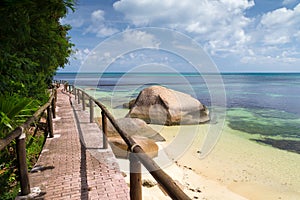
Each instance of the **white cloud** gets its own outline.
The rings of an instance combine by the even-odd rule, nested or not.
[[[267,45],[278,45],[290,43],[297,39],[299,31],[300,23],[300,4],[299,4],[293,9],[281,8],[265,14],[262,17],[260,24],[260,32],[264,34],[263,39],[264,44]]]
[[[90,54],[91,50],[87,48],[83,49],[78,49],[76,50],[74,56],[73,54],[71,59],[75,60],[80,64],[82,64],[89,54]]]
[[[123,43],[129,45],[133,47],[135,46],[138,48],[158,48],[160,44],[160,43],[156,38],[155,36],[149,33],[143,31],[137,30],[128,30],[123,33]]]
[[[106,67],[110,67],[117,60],[124,61],[123,57],[128,53],[145,48],[152,48],[157,49],[160,43],[158,41],[155,36],[147,32],[140,30],[127,30],[120,34],[116,34],[104,40],[95,47],[89,54],[88,59],[84,60],[84,64],[81,69],[87,71],[99,71],[106,70]],[[134,53],[127,57],[131,59],[135,61],[137,54]]]
[[[165,27],[177,30],[186,33],[202,45],[207,52],[214,57],[224,58],[227,59],[232,58],[231,63],[237,62],[237,64],[241,62],[256,65],[280,63],[291,63],[294,65],[299,63],[300,50],[298,45],[300,41],[300,4],[295,4],[300,1],[292,0],[283,0],[281,4],[287,6],[268,12],[264,14],[250,17],[247,14],[249,9],[255,6],[254,0],[187,0],[183,1],[169,0],[121,0],[114,3],[114,9],[124,14],[125,18],[131,22],[135,27],[146,26]],[[292,52],[287,49],[293,48]]]
[[[239,46],[249,41],[251,37],[246,34],[244,29],[252,20],[244,16],[244,11],[254,6],[254,1],[242,0],[226,0],[204,1],[187,0],[183,1],[171,0],[122,0],[114,3],[114,8],[118,11],[124,13],[125,17],[137,26],[148,25],[154,26],[167,27],[182,30],[196,37],[199,42],[206,44],[207,48],[217,52],[220,49],[240,48]]]
[[[242,0],[226,0],[204,1],[184,0],[186,1],[167,0],[142,0],[144,1],[136,0],[122,0],[117,2],[113,5],[116,10],[124,13],[126,18],[132,21],[135,25],[160,24],[168,24],[176,26],[181,25],[187,24],[187,26],[196,22],[204,25],[206,24],[202,22],[210,23],[211,20],[220,20],[224,21],[223,17],[231,15],[240,15],[244,10],[249,8],[254,5],[254,1]]]
[[[109,36],[115,33],[119,32],[119,30],[115,28],[109,26],[105,24],[105,12],[102,10],[97,10],[91,13],[91,24],[84,32],[84,34],[89,33],[95,33],[97,37],[104,37]]]
[[[289,9],[284,7],[266,13],[259,18],[257,17],[258,25],[253,27],[252,29],[248,28],[247,31],[251,38],[247,46],[247,50],[251,50],[252,53],[245,51],[240,52],[240,62],[244,64],[250,64],[258,66],[275,66],[284,70],[288,65],[293,66],[299,66],[300,62],[300,50],[298,44],[300,40],[299,34],[300,20],[300,3],[292,9]]]
[[[104,55],[105,58],[110,58],[111,56],[110,52],[105,52]]]
[[[274,55],[276,56],[268,55],[266,56],[262,55],[250,56],[246,56],[241,59],[241,63],[247,64],[249,63],[253,64],[254,63],[258,65],[269,66],[277,66],[275,67],[281,66],[279,67],[287,66],[291,63],[298,63],[300,62],[299,55],[298,53],[298,57],[295,57],[287,54],[290,54],[286,52],[279,55]]]
[[[284,7],[279,9],[269,12],[263,15],[261,20],[261,24],[266,27],[282,27],[283,25],[285,26],[288,24],[293,23],[292,17],[293,19],[295,12],[292,10],[291,10]]]
[[[87,48],[86,47],[83,51],[84,54],[88,55],[90,52],[91,51]]]
[[[77,28],[81,27],[84,23],[84,19],[82,18],[71,18],[73,19],[67,18],[61,18],[60,21],[61,24],[68,24],[72,26],[72,28]]]
[[[102,10],[98,10],[94,11],[91,15],[91,17],[92,21],[97,22],[103,22],[105,18],[104,17],[104,11]]]
[[[300,42],[300,30],[296,32],[293,36],[295,37],[296,41]]]
[[[98,27],[97,34],[96,33],[97,37],[104,37],[112,35],[115,33],[119,32],[119,30],[117,29],[103,26],[99,26],[101,27]]]

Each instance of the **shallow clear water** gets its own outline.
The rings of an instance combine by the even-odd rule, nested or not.
[[[93,73],[78,74],[70,73],[59,73],[53,78],[56,80],[66,80],[73,84],[87,88],[96,89],[93,95],[108,105],[114,108],[121,108],[123,103],[137,97],[138,93],[144,88],[150,85],[163,85],[183,92],[188,93],[197,98],[204,104],[210,107],[213,112],[213,107],[224,106],[227,108],[226,121],[230,128],[258,136],[255,141],[293,152],[300,153],[300,82],[300,74],[270,73],[254,73],[222,74],[222,76],[210,74],[202,75],[189,73],[177,74],[141,74],[107,73],[102,75]]]

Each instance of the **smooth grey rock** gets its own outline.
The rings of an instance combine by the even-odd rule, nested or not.
[[[112,149],[114,153],[117,158],[121,158],[128,159],[129,157],[129,153],[127,145],[123,139],[119,136],[114,136],[112,137],[108,137],[108,140]],[[156,157],[158,154],[158,146],[155,142],[154,140],[144,137],[134,135],[136,136],[132,136],[132,139],[143,149],[146,154],[152,158]]]
[[[136,118],[119,118],[121,119],[116,119],[116,121],[121,129],[129,135],[132,136],[136,135],[137,136],[142,136],[153,140],[157,142],[165,141],[165,139],[156,131],[147,125],[143,120]],[[115,136],[119,136],[119,134],[110,122],[108,120],[107,131],[107,135],[108,137]],[[101,119],[99,119],[99,122],[101,122]]]
[[[198,100],[187,94],[177,91],[160,86],[151,86],[151,87],[143,89],[139,94],[134,104],[127,115],[127,117],[143,119],[147,123],[169,125],[192,124],[197,124],[207,122],[210,120],[209,114],[209,110]]]

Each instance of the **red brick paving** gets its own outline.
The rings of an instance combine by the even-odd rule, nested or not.
[[[31,187],[39,187],[42,191],[37,199],[80,199],[84,200],[89,199],[129,199],[129,189],[121,173],[116,160],[110,148],[106,149],[101,149],[102,139],[100,130],[94,128],[90,137],[84,136],[86,127],[91,127],[96,125],[84,122],[85,125],[78,123],[79,118],[86,119],[85,115],[88,115],[87,111],[81,111],[79,106],[73,99],[73,106],[70,105],[69,96],[58,89],[57,108],[57,117],[54,121],[54,138],[48,138],[36,166],[41,166],[40,171],[34,173],[30,173],[30,183]],[[91,139],[94,143],[88,143]],[[96,140],[92,137],[98,137]],[[95,140],[100,142],[95,143]]]

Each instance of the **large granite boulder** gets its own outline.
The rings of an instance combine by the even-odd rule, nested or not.
[[[113,151],[113,152],[117,158],[121,158],[128,159],[129,155],[128,146],[120,136],[112,136],[114,137],[109,137],[108,140]],[[155,142],[154,140],[145,137],[134,135],[136,136],[132,136],[132,139],[143,149],[146,154],[152,158],[156,157],[158,154],[158,146]]]
[[[143,120],[136,118],[119,118],[121,119],[116,119],[116,121],[120,128],[130,136],[140,136],[148,138],[153,140],[157,142],[165,141],[165,139],[156,131],[147,125]],[[113,126],[108,119],[107,128],[107,136],[110,137],[114,137],[119,136],[119,134]],[[101,126],[101,118],[99,118],[98,121]]]
[[[192,124],[197,124],[206,122],[210,120],[209,115],[209,111],[201,102],[189,95],[181,92],[170,89],[160,86],[151,86],[151,87],[143,89],[139,94],[132,107],[127,115],[127,117],[143,119],[146,123],[157,124],[169,125]]]
[[[124,103],[123,105],[123,108],[131,109],[133,106],[135,102],[135,99],[130,100],[128,103]]]

